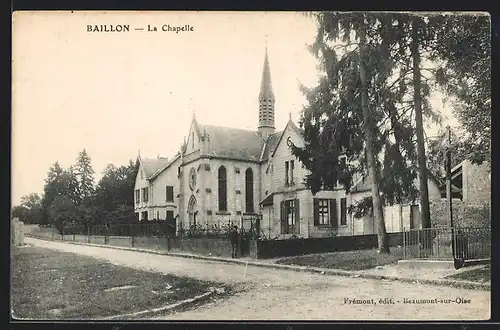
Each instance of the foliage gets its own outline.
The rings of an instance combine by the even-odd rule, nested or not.
[[[446,173],[444,168],[446,157],[444,150],[439,146],[443,140],[445,132],[440,132],[439,138],[433,139],[428,139],[427,144],[427,153],[428,167],[431,172],[436,174],[440,177],[445,177]],[[468,158],[466,148],[460,138],[457,132],[453,130],[450,130],[451,139],[451,143],[453,147],[451,154],[451,164],[452,168],[461,163],[464,159]]]
[[[73,201],[72,201],[66,196],[56,196],[51,204],[49,208],[49,212],[50,218],[55,227],[62,235],[63,231],[63,228],[72,223],[77,223],[79,219],[78,220],[77,208]]]
[[[75,165],[69,171],[73,171],[78,183],[77,187],[77,193],[80,203],[89,203],[94,191],[94,171],[91,164],[91,160],[88,154],[84,148],[79,154]]]
[[[41,205],[43,212],[43,218],[42,223],[46,224],[51,223],[50,212],[50,208],[56,198],[64,196],[72,203],[74,204],[78,202],[79,198],[77,194],[77,189],[78,183],[75,174],[70,170],[66,170],[62,169],[58,162],[55,162],[49,170],[44,188],[44,193]]]
[[[229,238],[233,225],[229,223],[228,224],[218,225],[216,224],[205,227],[198,224],[196,225],[192,225],[188,228],[181,228],[179,231],[179,235],[183,237],[190,238],[198,238],[202,237],[211,238],[220,238],[224,239]]]
[[[434,44],[432,58],[441,64],[435,72],[436,81],[452,99],[454,103],[455,114],[464,131],[461,140],[465,155],[475,164],[480,164],[485,161],[490,162],[491,154],[491,21],[489,14],[475,14],[449,15],[444,18],[446,22],[437,33],[439,42]]]
[[[134,192],[135,179],[138,168],[131,160],[128,165],[117,167],[111,163],[103,170],[103,177],[100,179],[96,188],[93,203],[101,209],[110,212],[118,210],[120,205],[121,206],[125,205],[133,208],[134,199],[133,190]],[[120,210],[124,210],[122,207]]]
[[[342,185],[349,191],[352,187],[353,178],[367,175],[366,140],[363,113],[361,106],[361,83],[357,58],[359,49],[355,40],[363,25],[366,29],[368,45],[365,56],[367,63],[368,93],[375,155],[379,155],[376,165],[377,174],[384,178],[379,182],[384,202],[388,204],[398,203],[415,197],[417,193],[413,182],[416,177],[417,167],[417,158],[414,140],[413,115],[406,99],[408,88],[407,72],[403,72],[399,63],[401,56],[394,55],[394,46],[401,36],[397,34],[399,30],[392,27],[391,15],[380,13],[365,14],[367,24],[361,24],[360,15],[335,13],[320,13],[315,16],[318,23],[318,33],[316,41],[310,48],[320,61],[324,73],[317,87],[310,89],[302,88],[309,102],[303,111],[300,124],[304,131],[305,147],[301,148],[291,145],[292,151],[310,171],[305,183],[315,193],[321,189],[334,189],[338,183]],[[347,156],[347,162],[343,163],[338,157],[342,155]]]
[[[106,168],[101,179],[94,190],[93,179],[94,171],[91,165],[90,157],[85,149],[79,154],[76,164],[64,170],[57,161],[50,168],[45,181],[43,198],[36,194],[32,194],[22,197],[20,206],[13,208],[14,214],[23,216],[23,221],[30,223],[37,223],[43,225],[50,225],[55,224],[58,229],[62,231],[62,226],[74,224],[75,228],[82,228],[86,230],[90,226],[105,223],[119,224],[124,223],[133,223],[138,221],[134,213],[133,192],[138,164],[131,161],[126,165],[118,167],[110,164]]]
[[[18,205],[13,207],[11,212],[12,218],[16,218],[16,217],[21,221],[25,223],[30,223],[26,220],[29,218],[29,211],[30,211],[27,207],[20,205]]]

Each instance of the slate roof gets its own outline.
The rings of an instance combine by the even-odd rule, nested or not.
[[[209,135],[210,141],[211,156],[249,161],[259,161],[262,147],[262,140],[257,131],[253,131],[226,127],[199,124],[199,130],[203,136],[205,132]]]
[[[260,202],[260,205],[265,206],[274,204],[273,203],[273,197],[275,193],[274,192],[270,194],[266,197]]]
[[[159,157],[161,158],[140,158],[140,162],[146,178],[151,179],[156,173],[156,172],[160,171],[166,167],[172,162],[167,158]]]
[[[265,144],[263,152],[261,161],[267,161],[269,157],[268,157],[270,152],[275,150],[282,135],[284,131],[278,131],[269,136],[269,137],[266,144]]]

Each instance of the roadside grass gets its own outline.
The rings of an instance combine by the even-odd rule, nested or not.
[[[400,247],[391,247],[390,249],[391,253],[387,255],[383,254],[378,254],[376,249],[338,252],[315,254],[293,257],[289,257],[277,260],[276,263],[280,264],[293,265],[308,266],[333,269],[338,269],[351,271],[364,270],[394,263],[403,258],[403,249]]]
[[[484,265],[486,266],[476,268],[469,270],[463,270],[462,272],[448,276],[445,278],[456,280],[464,280],[474,282],[482,283],[486,283],[491,282],[491,265]]]
[[[153,273],[114,265],[88,257],[36,247],[25,247],[12,249],[11,286],[11,306],[13,317],[26,319],[93,319],[122,314],[131,313],[164,306],[194,297],[208,291],[210,287],[222,287],[218,284],[185,277]],[[231,288],[225,287],[227,293]],[[115,289],[124,286],[129,288]]]

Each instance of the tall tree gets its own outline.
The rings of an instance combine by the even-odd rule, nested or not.
[[[389,247],[387,239],[385,224],[383,214],[382,202],[380,197],[379,182],[379,172],[377,168],[377,163],[376,159],[377,155],[374,145],[375,134],[374,129],[374,119],[369,106],[368,87],[369,83],[366,70],[367,61],[368,57],[366,37],[366,26],[369,24],[363,15],[363,20],[360,24],[359,35],[359,73],[361,85],[361,104],[363,116],[363,125],[365,134],[366,152],[367,164],[371,181],[371,194],[375,220],[377,224],[378,240],[379,252],[384,253],[389,253]]]
[[[438,32],[437,41],[433,46],[432,59],[440,63],[439,68],[435,71],[437,80],[440,85],[452,98],[454,105],[454,113],[463,129],[461,143],[468,159],[477,164],[491,161],[491,18],[488,13],[449,14],[442,19],[446,22]]]
[[[43,218],[42,205],[42,197],[36,193],[32,193],[21,197],[21,207],[25,207],[27,211],[25,215],[26,219],[22,221],[29,223],[42,223]]]
[[[406,90],[397,83],[405,78],[407,73],[397,71],[398,67],[391,54],[394,43],[389,37],[381,37],[393,32],[389,14],[361,13],[320,13],[315,15],[318,25],[317,39],[310,49],[320,61],[325,74],[316,88],[304,89],[309,103],[304,109],[300,123],[304,131],[305,147],[301,148],[291,145],[292,151],[310,172],[306,177],[306,184],[314,193],[321,189],[332,189],[339,182],[349,191],[354,177],[368,176],[372,187],[371,196],[357,204],[355,208],[364,212],[371,212],[375,219],[379,240],[379,251],[385,254],[388,250],[382,206],[412,200],[416,193],[413,181],[416,177],[416,152],[413,139],[414,133],[409,106],[405,102]],[[346,155],[348,161],[344,164],[337,159],[341,155]]]
[[[18,218],[20,222],[21,221],[25,223],[30,223],[29,218],[29,214],[30,210],[26,207],[22,205],[15,205],[17,206],[13,206],[11,212],[11,217],[14,218]]]
[[[67,224],[80,222],[79,216],[77,211],[76,206],[67,196],[63,195],[59,195],[54,198],[48,210],[49,216],[51,221],[59,231],[61,233],[63,233],[63,229]]]
[[[94,191],[94,171],[91,162],[91,158],[84,148],[79,154],[75,165],[73,169],[78,181],[78,194],[81,202],[87,204],[92,196]]]
[[[128,222],[135,218],[134,209],[134,191],[135,179],[138,168],[134,162],[129,161],[129,165],[117,167],[111,163],[104,169],[103,174],[97,185],[93,204],[98,207],[102,218],[107,218],[111,222]]]
[[[45,182],[43,198],[41,204],[43,211],[43,223],[50,223],[50,218],[49,209],[52,203],[57,196],[64,196],[74,203],[78,201],[77,188],[77,180],[73,172],[69,170],[64,170],[56,161],[50,168]]]
[[[412,21],[411,34],[411,42],[410,46],[413,65],[413,101],[415,109],[415,120],[417,141],[419,172],[419,179],[420,183],[419,190],[421,218],[422,228],[431,228],[430,211],[428,185],[428,180],[427,163],[426,159],[422,109],[421,76],[421,58],[419,46],[420,46],[420,37],[423,24],[422,18],[418,16],[414,16]]]
[[[26,195],[21,197],[21,205],[26,207],[29,209],[40,205],[42,199],[41,198],[37,193],[32,193],[28,195]]]

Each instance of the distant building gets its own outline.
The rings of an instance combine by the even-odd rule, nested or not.
[[[360,180],[349,195],[342,187],[329,191],[321,191],[314,195],[302,184],[307,171],[292,154],[288,144],[288,140],[301,147],[304,142],[301,131],[290,118],[282,131],[275,131],[275,96],[273,92],[268,55],[266,50],[258,103],[259,125],[255,131],[201,124],[193,117],[186,140],[182,145],[178,154],[172,159],[161,158],[149,159],[138,157],[140,166],[135,185],[135,211],[139,219],[156,219],[175,220],[177,228],[190,228],[194,225],[203,227],[226,224],[230,221],[239,225],[242,220],[260,218],[260,233],[268,238],[297,236],[306,238],[329,236],[334,232],[339,235],[376,234],[373,218],[356,219],[347,212],[349,205],[369,193],[368,180]],[[418,206],[402,206],[385,207],[386,225],[388,232],[401,231],[403,227],[410,228],[419,226]],[[429,180],[430,195],[439,199],[439,187],[435,180]],[[249,223],[242,222],[248,230]]]

